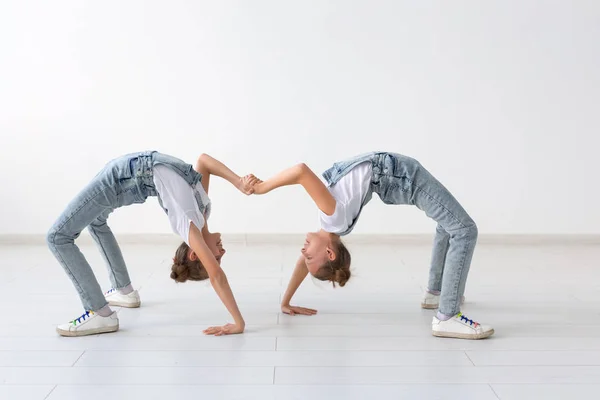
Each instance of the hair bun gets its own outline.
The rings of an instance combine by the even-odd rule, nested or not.
[[[188,267],[184,265],[176,263],[172,265],[172,271],[170,275],[171,279],[181,283],[186,282],[189,278],[189,274],[190,272]]]
[[[334,279],[333,280],[338,283],[340,287],[343,287],[347,283],[350,278],[350,271],[349,269],[347,270],[339,269],[335,271]]]

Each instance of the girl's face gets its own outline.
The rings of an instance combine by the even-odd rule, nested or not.
[[[322,231],[307,233],[304,246],[301,251],[302,255],[304,256],[306,265],[309,272],[314,275],[319,269],[322,266],[327,262],[335,259],[335,254],[331,248],[331,238],[329,233]]]
[[[207,245],[215,257],[218,263],[220,264],[222,258],[226,252],[223,246],[220,232],[219,234],[217,231],[216,233],[209,233],[203,235],[205,241]]]

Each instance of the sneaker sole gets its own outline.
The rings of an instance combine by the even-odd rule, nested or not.
[[[494,329],[482,333],[474,335],[470,334],[464,334],[448,332],[444,332],[432,331],[433,336],[439,337],[450,338],[464,339],[471,340],[476,340],[488,338],[494,334]]]
[[[66,337],[75,337],[93,335],[98,334],[115,332],[119,329],[119,325],[114,326],[104,327],[89,330],[79,331],[65,331],[58,328],[56,330],[59,335]]]
[[[141,305],[141,301],[134,303],[129,303],[114,301],[107,300],[109,305],[112,306],[117,306],[127,308],[139,308]]]

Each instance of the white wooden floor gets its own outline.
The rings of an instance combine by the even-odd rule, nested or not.
[[[59,338],[53,327],[82,314],[80,303],[69,280],[44,246],[0,246],[0,399],[58,400],[63,399],[323,399],[469,399],[488,400],[600,398],[600,246],[478,246],[466,290],[465,315],[494,326],[497,335],[483,342],[433,338],[429,330],[433,312],[419,309],[420,293],[426,281],[430,247],[414,245],[352,245],[355,276],[345,288],[335,289],[307,280],[296,297],[296,304],[319,309],[319,315],[310,317],[280,315],[278,303],[302,243],[297,246],[271,245],[229,245],[223,263],[248,325],[245,335],[225,337],[203,337],[202,328],[229,321],[222,305],[207,283],[174,284],[169,277],[173,246],[128,245],[123,247],[135,287],[141,288],[142,308],[119,310],[121,329],[118,333],[82,338]],[[108,279],[99,253],[91,245],[82,248],[97,272],[103,286],[108,289]]]

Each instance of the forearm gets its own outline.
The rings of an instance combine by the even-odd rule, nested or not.
[[[216,260],[214,255],[206,244],[200,230],[192,223],[190,223],[189,244],[192,250],[194,251],[206,270],[209,276],[211,284],[219,297],[233,318],[236,324],[245,324],[234,297],[225,274]]]
[[[226,180],[232,184],[237,187],[241,178],[231,170],[225,165],[219,161],[210,156],[206,154],[202,154],[199,158],[197,162],[195,167],[196,171],[206,174],[215,175],[220,177]]]
[[[272,177],[258,185],[256,185],[260,187],[260,193],[262,194],[267,193],[279,187],[292,185],[301,183],[302,176],[306,167],[304,164],[299,164],[284,170]]]
[[[245,322],[242,316],[230,287],[226,276],[223,272],[210,278],[211,285],[212,285],[215,291],[233,318],[235,323],[238,325],[245,326]]]
[[[296,184],[300,184],[315,203],[319,209],[328,215],[332,215],[335,211],[336,205],[336,201],[325,185],[313,171],[305,164],[301,163],[294,166],[283,171],[264,182],[254,185],[254,194],[264,194],[269,192],[274,189],[284,186]]]
[[[304,257],[301,255],[296,264],[295,268],[288,284],[288,286],[284,295],[281,302],[282,305],[289,305],[292,298],[295,293],[308,274],[308,270],[306,266]]]

